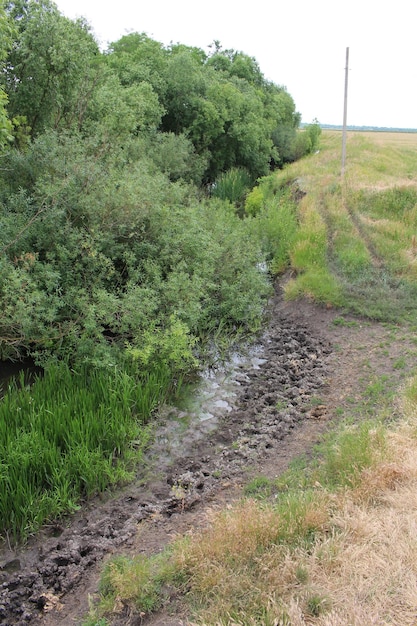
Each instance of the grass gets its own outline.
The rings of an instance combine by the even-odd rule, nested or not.
[[[376,419],[357,425],[347,422],[323,442],[312,461],[300,460],[280,479],[256,478],[246,487],[246,497],[228,509],[211,513],[209,523],[205,527],[175,541],[158,556],[115,557],[107,563],[102,580],[102,599],[97,616],[111,615],[123,606],[143,616],[174,599],[180,600],[195,626],[288,624],[300,626],[307,624],[399,624],[410,625],[415,623],[415,578],[417,574],[417,546],[413,538],[414,521],[417,509],[417,376],[409,382],[401,398],[402,420],[388,430]]]
[[[65,365],[51,367],[31,386],[25,386],[22,378],[20,388],[11,386],[0,404],[0,532],[9,539],[22,540],[48,520],[75,509],[81,498],[86,498],[103,491],[109,486],[132,477],[132,471],[149,436],[146,420],[161,399],[167,392],[170,380],[168,372],[161,370],[141,379],[131,371],[115,369],[111,371],[84,369],[74,373]]]
[[[254,234],[260,241],[263,252],[267,260],[269,271],[274,275],[282,273],[288,267],[289,259],[289,252],[293,245],[296,237],[298,228],[297,207],[290,188],[275,189],[272,185],[275,177],[270,176],[263,179],[262,187],[265,191],[265,200],[251,223]]]
[[[286,182],[291,175],[300,182],[307,193],[299,205],[299,227],[289,254],[294,275],[285,287],[286,298],[292,299],[305,296],[317,302],[342,307],[346,310],[374,319],[383,320],[403,319],[410,320],[415,316],[417,299],[417,181],[415,174],[417,167],[417,138],[414,134],[409,137],[390,135],[385,144],[377,134],[348,133],[348,165],[345,177],[341,184],[338,164],[341,136],[333,132],[323,132],[321,152],[291,166],[277,176]]]

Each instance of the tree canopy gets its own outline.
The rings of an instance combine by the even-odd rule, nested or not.
[[[0,358],[20,358],[28,354],[43,358],[66,358],[101,364],[110,363],[126,350],[144,360],[162,353],[171,333],[182,333],[183,338],[202,335],[215,326],[255,328],[258,324],[269,285],[265,276],[258,268],[262,253],[248,221],[240,219],[227,202],[207,196],[228,171],[244,172],[250,182],[294,158],[299,115],[287,89],[266,81],[255,59],[235,50],[223,50],[218,42],[210,53],[180,44],[165,46],[142,33],[128,34],[101,52],[86,21],[64,18],[51,0],[20,0],[0,4],[0,159],[0,206],[2,227],[0,233]]]

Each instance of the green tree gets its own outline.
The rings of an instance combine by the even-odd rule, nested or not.
[[[4,62],[11,47],[13,42],[13,35],[14,33],[13,24],[6,13],[4,1],[0,1],[0,67],[3,73],[4,69]],[[12,139],[13,124],[10,119],[7,111],[8,99],[7,95],[2,87],[0,87],[0,152]]]
[[[8,14],[15,24],[16,35],[12,47],[7,55],[3,77],[3,86],[9,98],[9,117],[25,116],[33,137],[50,127],[67,127],[74,123],[78,123],[83,114],[86,102],[96,79],[93,60],[99,55],[98,46],[90,32],[89,25],[83,20],[71,21],[60,14],[55,4],[47,0],[24,0],[7,4]]]
[[[130,85],[122,85],[116,74],[106,69],[89,100],[85,113],[82,130],[90,136],[95,134],[106,141],[125,140],[131,135],[135,135],[157,129],[164,111],[151,84],[147,82],[134,83]]]
[[[109,67],[114,70],[123,86],[130,86],[140,83],[145,82],[150,84],[162,100],[165,90],[165,83],[168,52],[159,42],[153,40],[143,33],[132,33],[124,36],[116,42],[112,43],[105,56]]]
[[[215,48],[215,52],[207,59],[207,66],[212,67],[218,71],[225,73],[229,77],[235,77],[240,78],[252,85],[261,88],[265,85],[265,80],[256,59],[245,54],[232,49],[228,50],[223,50],[219,42],[214,42]]]

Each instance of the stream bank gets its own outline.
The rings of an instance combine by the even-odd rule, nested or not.
[[[405,326],[379,323],[344,314],[334,308],[318,306],[309,301],[283,302],[279,287],[270,305],[268,326],[260,342],[252,350],[233,359],[229,368],[212,373],[207,381],[203,381],[189,406],[167,407],[161,412],[153,447],[149,449],[146,466],[139,469],[137,480],[126,488],[90,501],[71,517],[46,527],[23,547],[16,551],[5,543],[0,551],[0,623],[9,626],[29,624],[47,626],[81,624],[89,608],[89,598],[97,592],[101,566],[108,555],[121,553],[155,554],[161,550],[175,537],[207,523],[206,510],[224,508],[242,495],[242,486],[254,476],[275,477],[284,471],[292,460],[311,451],[326,429],[342,416],[355,419],[377,410],[377,397],[367,406],[366,399],[379,381],[383,381],[384,387],[394,397],[414,368],[417,351],[413,333]],[[140,618],[126,614],[114,619],[112,626],[140,623],[149,626],[182,626],[188,623],[186,616],[173,615],[169,613]],[[390,417],[395,420],[395,403]]]
[[[45,623],[68,623],[62,608],[71,594],[78,593],[96,567],[108,553],[134,545],[138,527],[144,520],[157,516],[167,519],[196,508],[228,483],[238,480],[261,460],[275,456],[290,438],[291,433],[318,408],[312,401],[325,386],[328,373],[327,359],[331,352],[330,343],[293,318],[281,306],[281,298],[278,293],[270,310],[270,323],[261,341],[246,354],[236,355],[226,368],[213,373],[201,381],[191,407],[167,407],[161,412],[154,442],[148,453],[146,466],[139,471],[136,482],[119,492],[90,502],[72,517],[46,527],[23,548],[14,551],[5,543],[0,556],[0,623],[14,625]]]

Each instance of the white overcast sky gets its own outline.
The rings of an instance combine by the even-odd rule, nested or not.
[[[414,0],[348,0],[344,2],[337,0],[211,0],[203,2],[194,0],[55,0],[60,12],[71,18],[82,16],[88,20],[102,49],[128,32],[142,32],[165,45],[176,43],[199,47],[207,51],[210,43],[218,39],[224,48],[233,48],[255,58],[266,78],[279,85],[284,85],[293,98],[303,121],[309,123],[316,117],[323,124],[342,124],[343,112],[346,48],[349,47],[348,124],[417,128],[417,6]]]

